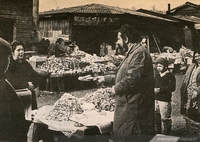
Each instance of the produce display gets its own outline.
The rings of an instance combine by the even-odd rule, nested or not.
[[[72,57],[58,57],[52,56],[46,59],[47,60],[42,63],[44,64],[39,65],[35,70],[38,72],[46,74],[50,74],[52,76],[62,76],[70,74],[92,73],[103,73],[107,71],[114,70],[116,69],[116,66],[112,63],[107,61],[107,58],[101,58],[95,55],[85,54],[85,56],[84,57],[79,59]]]
[[[93,63],[89,65],[88,65],[85,67],[81,69],[85,72],[100,73],[100,72],[105,73],[107,71],[112,71],[116,70],[116,67],[113,63],[109,62],[105,64],[97,63]]]
[[[81,57],[83,57],[87,54],[83,51],[80,50],[72,53],[71,52],[71,56],[75,56],[76,58],[76,56]]]
[[[108,56],[102,57],[97,56],[96,54],[90,55],[91,54],[86,54],[84,58],[81,59],[81,61],[85,62],[89,62],[90,64],[97,63],[104,63],[110,61],[109,57]]]
[[[69,120],[69,116],[70,117],[74,114],[79,114],[83,113],[83,109],[82,111],[80,104],[78,102],[77,98],[68,93],[65,93],[60,99],[55,102],[53,108],[49,113],[46,118],[48,120],[62,121],[66,121]]]
[[[106,88],[101,88],[91,93],[86,94],[85,97],[79,99],[80,104],[82,105],[86,102],[87,103],[93,103],[94,105],[96,110],[99,111],[103,110],[108,111],[112,111],[110,112],[114,111],[116,99],[115,101],[115,95],[112,91],[112,88],[108,87]]]
[[[73,67],[72,62],[72,60],[68,58],[58,58],[51,56],[53,57],[48,58],[43,64],[37,67],[39,69],[43,71],[49,72],[52,73],[59,73],[59,74]]]
[[[48,114],[46,117],[46,120],[63,121],[67,121],[74,115],[76,115],[84,113],[86,111],[90,111],[95,110],[98,112],[104,111],[108,111],[113,112],[115,107],[115,96],[112,92],[112,88],[108,88],[110,87],[106,88],[101,88],[91,93],[86,94],[84,97],[80,98],[79,99],[75,97],[68,93],[64,93],[60,99],[55,102],[52,109]]]

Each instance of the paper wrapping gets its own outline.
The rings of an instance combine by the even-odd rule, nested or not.
[[[103,133],[111,132],[112,130],[112,125],[114,114],[114,112],[105,111],[99,112],[95,111],[97,110],[92,110],[90,111],[85,111],[84,113],[80,114],[74,114],[71,118],[70,116],[70,120],[72,120],[82,124],[86,126],[97,126],[99,129],[100,133],[105,134]]]

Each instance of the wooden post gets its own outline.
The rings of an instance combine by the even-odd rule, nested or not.
[[[34,25],[37,29],[38,31],[39,25],[39,0],[33,0],[33,27]]]
[[[188,26],[184,26],[186,27],[182,30],[184,30],[185,42],[186,47],[192,50],[193,50],[192,38],[192,34],[190,28],[189,30]]]
[[[152,35],[155,43],[160,54],[161,54],[161,51],[156,39],[151,29],[150,30]]]

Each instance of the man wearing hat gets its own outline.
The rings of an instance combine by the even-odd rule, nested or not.
[[[163,134],[168,135],[169,135],[171,131],[171,122],[172,124],[171,117],[171,102],[172,92],[175,91],[176,84],[176,80],[174,75],[169,71],[168,70],[168,64],[169,64],[168,60],[162,57],[158,57],[156,60],[156,67],[158,72],[159,73],[155,75],[155,90],[154,88],[155,94],[155,114],[159,114],[161,117],[161,123],[159,123],[157,120],[159,119],[155,119],[156,123],[156,129],[157,133],[160,133],[160,130]],[[162,127],[158,125],[161,124],[162,124]],[[161,130],[162,128],[162,132]]]

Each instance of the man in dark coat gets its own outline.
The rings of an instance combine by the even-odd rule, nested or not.
[[[119,30],[116,44],[124,48],[127,52],[125,58],[120,65],[118,71],[116,75],[111,75],[101,76],[97,77],[98,82],[114,83],[113,91],[115,92],[116,98],[116,104],[113,125],[113,130],[114,138],[117,138],[117,140],[127,138],[123,136],[144,135],[150,135],[154,134],[154,83],[153,66],[152,61],[150,55],[145,47],[141,45],[141,38],[139,34],[136,29],[128,25],[125,25]]]

